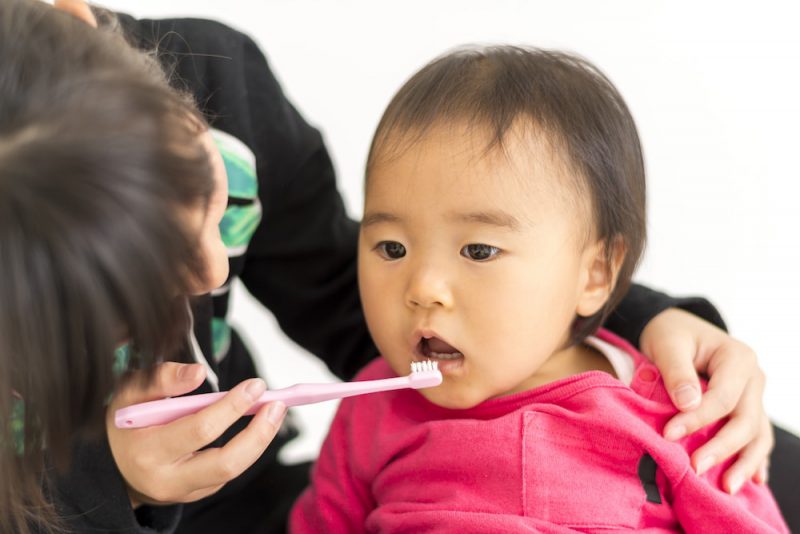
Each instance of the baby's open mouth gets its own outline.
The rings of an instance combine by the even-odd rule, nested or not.
[[[440,339],[435,337],[430,338],[423,338],[420,340],[418,348],[420,353],[427,358],[442,360],[453,360],[463,358],[463,354],[459,350]]]

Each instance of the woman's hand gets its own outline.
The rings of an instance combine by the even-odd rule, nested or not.
[[[169,424],[138,429],[117,429],[114,424],[114,413],[117,409],[141,402],[188,393],[198,387],[204,380],[206,370],[199,364],[181,364],[168,362],[158,365],[153,382],[145,386],[142,373],[133,376],[120,388],[107,411],[106,426],[109,442],[114,459],[127,485],[133,508],[143,504],[162,504],[194,501],[214,493],[253,464],[274,438],[286,413],[286,406],[279,402],[270,403],[259,410],[247,427],[221,448],[200,449],[212,442],[245,413],[267,388],[262,379],[250,379],[238,385],[219,401],[196,413],[177,420]]]
[[[90,8],[86,2],[82,0],[54,0],[53,4],[55,8],[68,13],[82,20],[93,27],[97,27],[97,22]]]
[[[642,333],[640,340],[641,349],[659,369],[674,404],[682,412],[672,418],[665,427],[664,434],[667,439],[676,440],[728,415],[729,420],[714,437],[692,454],[692,462],[696,471],[702,473],[738,452],[738,458],[724,474],[724,484],[729,493],[736,493],[749,477],[760,483],[766,483],[768,456],[774,444],[772,427],[763,407],[762,399],[765,383],[765,375],[759,367],[753,350],[715,326],[683,310],[671,308],[664,311],[651,320]],[[709,378],[707,391],[701,396],[698,373],[706,374]]]

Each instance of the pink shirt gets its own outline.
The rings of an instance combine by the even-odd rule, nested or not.
[[[721,490],[721,476],[730,461],[698,477],[690,467],[689,454],[718,429],[721,422],[677,442],[669,442],[660,435],[664,425],[675,413],[656,368],[624,341],[603,330],[596,336],[632,355],[634,371],[630,386],[601,371],[583,373],[524,392],[488,400],[470,410],[449,410],[430,403],[414,389],[343,399],[313,472],[311,487],[302,495],[291,514],[291,533],[424,532],[602,532],[633,529],[649,532],[789,532],[767,487],[747,482],[735,497]],[[377,358],[357,378],[365,380],[395,376],[385,361]]]

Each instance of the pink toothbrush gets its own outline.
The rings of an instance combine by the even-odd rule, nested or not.
[[[358,395],[407,388],[419,389],[440,385],[443,379],[438,367],[438,362],[427,361],[411,363],[412,371],[408,376],[377,380],[339,383],[305,384],[298,384],[282,389],[266,391],[245,415],[253,415],[266,403],[279,400],[288,406],[303,405]],[[169,423],[179,418],[196,412],[215,402],[228,392],[218,392],[157,400],[133,405],[117,410],[115,414],[115,425],[119,428],[138,428]]]

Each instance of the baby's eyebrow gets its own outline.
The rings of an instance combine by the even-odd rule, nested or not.
[[[459,222],[477,223],[506,228],[515,231],[519,229],[521,225],[515,217],[505,212],[498,210],[484,211],[457,213],[452,214],[449,218]],[[366,227],[382,223],[400,223],[404,220],[399,216],[388,212],[371,212],[365,214],[361,222],[362,227]]]
[[[474,223],[479,223],[488,225],[508,228],[515,231],[520,228],[520,223],[515,217],[505,212],[496,210],[484,211],[460,213],[453,214],[452,218],[459,221]]]
[[[364,215],[364,216],[361,222],[362,227],[365,227],[381,223],[398,223],[402,220],[399,216],[386,212],[372,212]]]

